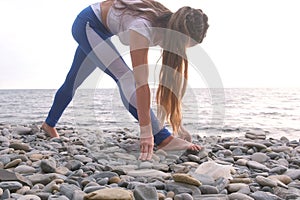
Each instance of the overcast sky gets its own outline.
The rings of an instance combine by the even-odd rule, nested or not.
[[[300,49],[300,29],[299,22],[300,16],[298,0],[180,0],[182,1],[161,0],[161,2],[174,11],[185,5],[200,8],[208,15],[210,26],[203,44],[200,45],[214,63],[221,77],[224,87],[300,87],[299,69],[300,65],[299,53]],[[83,8],[97,1],[85,0],[54,0],[50,1],[40,0],[0,0],[0,7],[0,89],[43,89],[50,88],[57,89],[62,83],[70,67],[77,44],[73,39],[71,33],[71,26],[76,16]],[[203,86],[200,80],[201,76],[195,76],[194,72],[189,84],[194,87]],[[106,87],[114,85],[109,78],[105,77],[100,82]]]

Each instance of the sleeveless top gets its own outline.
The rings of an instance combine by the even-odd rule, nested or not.
[[[155,42],[154,41],[154,29],[153,29],[150,21],[142,17],[136,16],[131,15],[129,11],[125,11],[114,8],[114,6],[111,6],[107,14],[107,19],[106,23],[110,32],[113,34],[118,36],[121,42],[125,45],[129,45],[129,31],[131,30],[135,31],[143,36],[148,39],[149,43],[150,46],[154,46],[158,44],[159,41]],[[91,5],[94,11],[98,8],[100,9],[100,3],[96,3],[96,4]],[[113,2],[118,9],[118,7],[122,8],[122,4],[118,3],[118,1]],[[130,3],[135,2],[140,0],[127,0],[124,2],[128,2]]]

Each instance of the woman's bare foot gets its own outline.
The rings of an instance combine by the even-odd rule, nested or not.
[[[203,148],[200,146],[187,141],[180,138],[175,137],[171,135],[172,136],[170,136],[164,140],[158,145],[158,149],[167,150],[165,151],[180,150],[186,150],[199,151]]]
[[[178,133],[179,138],[180,138],[189,142],[193,141],[192,140],[192,138],[189,132],[181,125],[179,128]]]
[[[44,122],[41,127],[42,130],[46,132],[49,137],[54,138],[59,138],[59,135],[56,129],[56,128],[50,126],[46,123]]]

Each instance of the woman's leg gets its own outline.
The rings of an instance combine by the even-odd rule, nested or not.
[[[85,54],[79,46],[76,51],[72,65],[70,70],[62,86],[57,91],[54,99],[53,104],[44,123],[41,127],[52,137],[59,137],[59,136],[55,128],[54,128],[61,116],[66,107],[68,106],[72,99],[74,95],[76,90],[89,75],[94,71],[96,67],[93,62],[88,59]]]

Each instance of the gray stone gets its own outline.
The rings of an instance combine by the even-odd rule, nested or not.
[[[271,170],[264,165],[255,161],[248,161],[247,164],[248,167],[255,169],[261,170],[267,172],[268,172]]]
[[[203,195],[199,196],[197,199],[193,198],[196,200],[229,200],[228,196],[224,194],[205,194],[207,195]]]
[[[37,170],[34,168],[30,166],[26,165],[21,165],[17,166],[14,170],[14,172],[16,172],[22,174],[31,174],[36,172]]]
[[[60,189],[60,193],[64,195],[70,199],[72,199],[74,192],[74,191],[78,190],[82,190],[80,188],[75,185],[72,185],[67,183],[63,183],[62,185],[61,183]]]
[[[16,126],[18,127],[13,128],[12,133],[21,135],[25,135],[30,134],[32,133],[32,129],[28,127],[20,126]]]
[[[193,186],[194,185],[190,185],[183,183],[173,182],[170,182],[166,183],[166,190],[168,191],[172,191],[176,194],[184,193],[188,193],[192,195],[194,198],[200,195],[201,195],[201,191],[200,191],[199,187]]]
[[[281,200],[283,199],[275,195],[268,192],[258,191],[255,192],[248,195],[250,196],[256,200]]]
[[[83,200],[85,195],[87,194],[80,190],[75,190],[73,194],[72,200]]]
[[[133,192],[134,196],[136,200],[157,200],[158,198],[156,188],[151,186],[143,185],[140,185],[136,186]]]
[[[0,188],[2,188],[4,190],[9,189],[7,190],[14,191],[15,191],[21,188],[22,188],[22,184],[20,182],[14,181],[2,181],[4,182],[0,182]]]
[[[66,167],[70,170],[73,171],[77,171],[75,170],[81,169],[79,168],[83,165],[82,162],[81,162],[78,160],[72,160],[68,161],[68,163],[64,166]]]
[[[12,148],[16,150],[23,150],[27,152],[31,150],[31,148],[28,144],[16,142],[15,143],[11,143],[9,146],[9,148]]]
[[[0,169],[0,181],[17,181],[23,184],[25,184],[32,187],[32,183],[28,178],[21,175],[17,173],[12,172],[4,169]]]
[[[45,173],[54,173],[56,170],[56,164],[54,160],[46,159],[45,159],[41,161],[40,166],[41,170]]]
[[[294,180],[300,179],[300,169],[289,169],[283,174],[286,175],[293,179]]]
[[[1,196],[1,200],[6,200],[11,198],[11,195],[9,190],[7,189],[6,188]]]
[[[258,183],[262,186],[276,187],[277,186],[277,182],[271,179],[263,177],[264,176],[257,176],[255,179],[257,183]]]
[[[242,183],[232,183],[228,185],[228,188],[227,188],[230,193],[238,192],[244,188],[248,188],[250,187],[246,184]]]
[[[266,133],[262,131],[250,130],[252,131],[247,131],[245,135],[245,137],[253,140],[258,139],[265,140],[266,138]]]
[[[174,200],[193,200],[194,199],[193,196],[189,195],[191,194],[186,193],[183,193],[175,195]]]
[[[252,142],[244,142],[243,145],[248,147],[251,148],[255,147],[256,148],[260,150],[268,148],[267,147],[267,146],[263,144]]]
[[[0,162],[4,164],[5,165],[11,161],[11,158],[7,155],[0,155]]]
[[[210,185],[214,186],[215,185],[215,181],[211,176],[204,174],[198,174],[190,172],[189,174],[194,178],[198,180],[203,184],[201,185]]]
[[[270,171],[270,174],[282,174],[286,172],[288,168],[284,166],[278,166],[276,167],[275,167],[271,169],[270,169],[269,173]]]
[[[4,168],[6,169],[15,167],[21,163],[23,161],[20,159],[15,159],[5,165]]]
[[[199,187],[199,188],[201,192],[201,194],[219,194],[219,191],[216,187],[208,185],[203,185]]]
[[[69,198],[63,195],[53,195],[49,196],[48,200],[71,200]]]
[[[86,155],[76,155],[75,154],[74,159],[78,160],[83,163],[85,164],[93,161],[93,159],[85,156]]]
[[[21,196],[21,197],[17,199],[20,200],[41,200],[41,198],[39,196],[35,195],[23,195],[25,196]]]
[[[142,169],[140,170],[136,170],[128,171],[127,175],[135,177],[143,176],[144,177],[167,177],[171,175],[168,174],[157,170],[151,169]]]
[[[253,200],[255,199],[245,194],[239,193],[231,193],[229,196],[228,194],[229,200]]]
[[[264,163],[269,160],[269,158],[266,154],[259,152],[255,153],[251,155],[251,160],[261,163]]]

